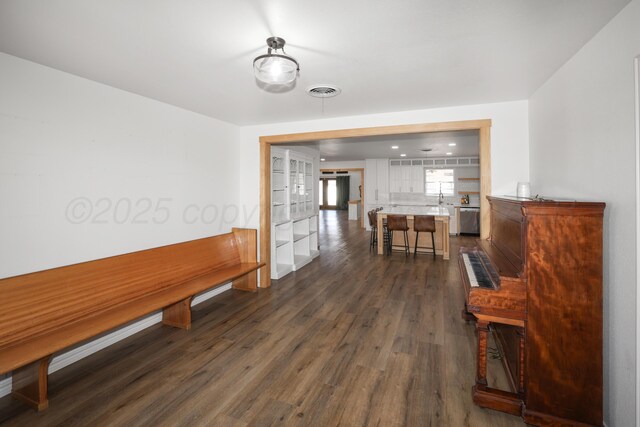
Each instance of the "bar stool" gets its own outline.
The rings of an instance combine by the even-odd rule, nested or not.
[[[404,236],[404,240],[405,256],[409,256],[409,244],[407,231],[408,231],[407,219],[406,215],[387,215],[387,223],[388,243],[387,247],[388,251],[388,255],[390,255],[392,251],[393,247],[393,231],[402,231]]]
[[[374,209],[372,210],[367,213],[370,226],[371,230],[370,241],[369,251],[377,245],[377,220]]]
[[[414,259],[418,251],[419,248],[424,249],[429,249],[426,247],[418,247],[418,237],[420,232],[427,232],[431,233],[432,245],[432,249],[434,260],[436,256],[435,242],[434,235],[436,229],[435,220],[435,216],[416,215],[414,217],[413,228],[416,234],[416,237],[414,251]],[[425,251],[424,253],[429,253]]]
[[[377,238],[378,233],[377,232],[377,212],[383,209],[381,208],[372,210],[367,213],[371,230],[370,241],[370,245],[369,249],[376,247],[378,243]],[[385,249],[388,244],[388,235],[387,224],[386,219],[383,219],[383,242]]]

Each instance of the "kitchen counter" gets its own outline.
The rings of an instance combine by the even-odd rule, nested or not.
[[[450,213],[446,206],[447,205],[435,206],[417,206],[406,206],[399,205],[395,206],[384,207],[379,213],[395,214],[410,215],[422,215],[443,216],[449,217]]]
[[[360,217],[360,200],[350,200],[348,203],[348,219],[351,220],[358,220]]]
[[[385,208],[377,213],[378,254],[384,254],[383,221],[389,214],[406,215],[409,228],[408,234],[410,247],[410,252],[413,253],[415,242],[415,233],[413,230],[413,219],[414,215],[428,215],[435,216],[436,230],[434,234],[435,240],[435,249],[436,255],[441,255],[445,261],[450,259],[449,229],[450,213],[445,204],[440,206],[398,206]],[[419,233],[419,238],[418,245],[423,248],[431,248],[431,238],[430,233]],[[404,242],[404,237],[401,232],[395,231],[393,240],[396,242]]]

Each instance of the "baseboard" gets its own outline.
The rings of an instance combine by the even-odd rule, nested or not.
[[[162,312],[158,311],[147,316],[133,323],[109,333],[108,334],[61,354],[54,356],[49,367],[49,374],[57,371],[75,362],[84,358],[149,327],[161,322],[162,318]],[[221,293],[231,289],[231,283],[212,289],[196,296],[192,301],[192,306],[199,304]],[[0,380],[0,398],[11,393],[11,376]]]

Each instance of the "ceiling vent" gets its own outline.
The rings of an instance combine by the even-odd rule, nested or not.
[[[330,85],[326,85],[315,85],[311,86],[306,89],[307,93],[311,96],[319,98],[328,98],[337,96],[341,93],[341,89],[335,86]]]

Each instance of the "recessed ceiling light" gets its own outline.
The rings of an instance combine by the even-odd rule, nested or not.
[[[324,158],[320,158],[320,161],[324,161],[327,159]]]
[[[404,154],[400,154],[401,157],[406,157],[406,154],[402,153]]]
[[[399,148],[399,146],[395,145],[391,146],[391,148],[395,150]]]
[[[452,152],[447,152],[446,155],[452,155]]]
[[[456,143],[449,143],[448,146],[456,146]]]

